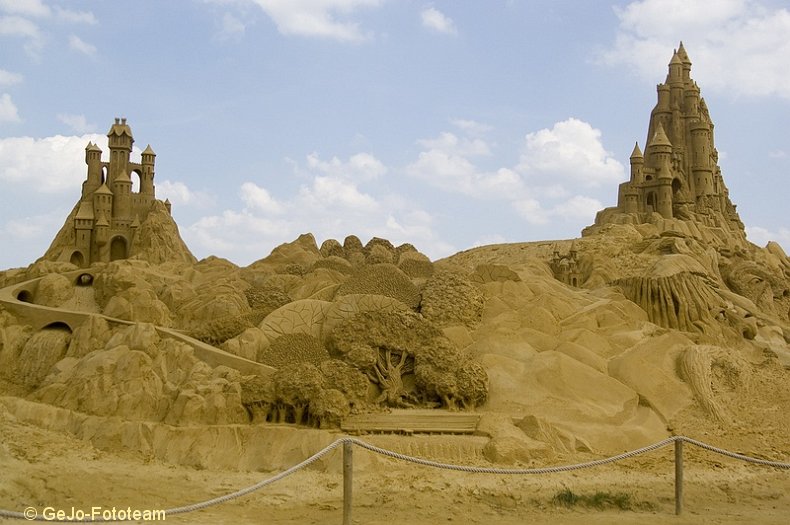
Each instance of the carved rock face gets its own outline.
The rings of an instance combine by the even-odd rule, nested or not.
[[[732,291],[749,299],[759,308],[769,314],[778,316],[786,320],[790,314],[790,282],[781,276],[767,271],[755,262],[749,261],[742,261],[734,264],[725,269],[724,276],[726,284]]]
[[[624,295],[647,312],[650,321],[663,327],[692,332],[701,332],[715,337],[721,335],[721,325],[734,329],[740,335],[749,339],[755,338],[756,330],[753,317],[747,312],[730,304],[718,292],[716,283],[696,261],[685,255],[671,255],[663,257],[641,276],[621,279],[615,282],[622,288]]]

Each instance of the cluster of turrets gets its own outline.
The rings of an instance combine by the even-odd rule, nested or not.
[[[552,257],[548,263],[556,279],[570,286],[579,287],[582,283],[582,273],[579,266],[578,253],[575,242],[573,242],[567,254],[562,256],[556,244],[552,247]]]
[[[632,218],[626,222],[647,222],[655,212],[665,219],[694,219],[731,230],[743,227],[731,202],[718,165],[718,153],[714,145],[713,125],[705,101],[700,95],[700,89],[690,75],[691,62],[682,42],[671,58],[666,82],[657,86],[658,99],[650,118],[647,143],[644,155],[636,143],[630,158],[630,180],[620,184],[617,207],[601,210],[595,224],[610,222],[624,222],[623,219],[612,220],[619,214],[627,214]]]
[[[89,142],[86,148],[85,160],[88,167],[87,180],[83,183],[81,199],[74,220],[74,244],[68,260],[80,266],[95,262],[115,260],[127,257],[135,238],[136,231],[147,216],[155,200],[154,174],[155,154],[149,145],[142,153],[140,163],[130,162],[130,156],[134,139],[125,118],[116,118],[107,135],[110,152],[109,162],[102,161],[102,151],[96,144]],[[139,191],[133,192],[132,174],[139,177]],[[165,204],[170,211],[170,203],[166,200]]]

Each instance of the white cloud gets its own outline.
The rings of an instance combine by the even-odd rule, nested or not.
[[[466,119],[454,119],[449,122],[463,131],[471,135],[482,135],[492,130],[492,126],[472,120]]]
[[[43,37],[38,25],[28,19],[13,15],[11,16],[0,16],[0,36],[15,37],[22,38],[26,40],[24,47],[28,54],[36,56],[43,45]]]
[[[360,8],[379,6],[383,0],[251,0],[256,4],[273,20],[281,34],[288,35],[328,38],[341,41],[356,42],[369,38],[360,28],[357,22],[337,20],[337,14],[349,15]]]
[[[178,181],[163,180],[161,181],[155,181],[155,189],[157,199],[164,200],[169,200],[173,204],[181,206],[192,206],[198,208],[207,208],[213,206],[214,202],[214,198],[206,192],[191,190],[185,183]]]
[[[601,144],[601,132],[585,122],[574,118],[570,118],[562,122],[558,122],[550,129],[544,129],[527,134],[524,152],[521,156],[517,170],[535,182],[559,181],[577,186],[590,187],[612,184],[625,179],[625,169]]]
[[[378,210],[378,204],[375,198],[363,192],[352,182],[341,178],[329,176],[316,176],[310,186],[304,186],[300,189],[299,198],[304,206],[316,209],[327,209],[338,208],[356,212],[372,212]]]
[[[96,47],[84,41],[76,35],[70,35],[69,40],[69,47],[73,50],[84,54],[91,57],[96,55],[97,51]]]
[[[23,76],[20,74],[10,72],[0,68],[0,86],[8,86],[17,84],[23,82]]]
[[[486,156],[492,154],[489,145],[481,139],[477,138],[472,139],[461,137],[449,132],[442,132],[436,139],[421,139],[417,143],[428,149],[437,150],[462,156]]]
[[[92,123],[88,123],[86,118],[84,115],[62,114],[58,114],[57,119],[61,122],[69,127],[73,131],[80,134],[95,132],[96,128],[96,125]]]
[[[48,17],[51,13],[51,9],[40,0],[0,0],[0,10],[11,14],[36,17]]]
[[[18,114],[18,109],[11,99],[10,94],[5,93],[0,96],[0,122],[20,122],[21,120]]]
[[[237,17],[230,13],[224,13],[221,23],[221,27],[216,37],[219,40],[240,40],[245,35],[246,29],[246,25]]]
[[[647,79],[656,80],[656,72],[666,67],[671,57],[671,51],[681,39],[695,66],[692,75],[699,83],[709,89],[727,92],[734,95],[768,96],[773,95],[790,98],[790,68],[785,67],[790,53],[790,11],[786,7],[774,8],[759,0],[721,0],[714,2],[690,2],[682,0],[639,0],[615,10],[620,24],[614,45],[600,55],[601,61],[610,65],[625,66]]]
[[[6,222],[2,229],[8,235],[17,240],[29,240],[38,238],[43,234],[55,230],[62,224],[64,217],[59,214],[51,213],[42,215],[28,216],[10,220]]]
[[[309,168],[313,169],[325,174],[337,177],[345,177],[361,181],[375,179],[385,174],[387,170],[385,166],[375,157],[368,153],[359,153],[350,157],[348,161],[344,163],[335,157],[328,161],[322,161],[317,153],[313,153],[307,156],[307,164]]]
[[[494,171],[481,171],[464,156],[450,151],[435,148],[420,153],[417,160],[406,168],[406,173],[430,185],[452,192],[460,193],[479,198],[510,199],[512,195],[517,195],[523,191],[523,184],[518,174],[507,168],[500,168]]]
[[[784,247],[782,248],[790,248],[790,228],[782,227],[775,231],[769,230],[769,229],[757,226],[746,226],[745,228],[748,240],[758,245],[764,246],[770,241],[775,241]]]
[[[86,167],[84,161],[84,150],[89,141],[95,142],[106,151],[107,137],[99,134],[88,134],[80,136],[66,136],[58,135],[39,139],[28,137],[13,137],[0,139],[0,180],[5,184],[17,185],[35,192],[48,193],[73,192],[74,188],[79,188],[86,175]],[[46,183],[42,183],[42,176],[46,176]]]
[[[284,210],[283,206],[274,199],[266,189],[251,182],[246,182],[242,184],[240,191],[241,197],[247,209],[255,210],[266,213],[281,214]]]
[[[604,207],[602,203],[596,199],[585,196],[577,195],[567,200],[556,205],[550,212],[553,216],[572,221],[579,220],[586,220],[590,221],[594,218],[596,213]]]
[[[90,25],[94,25],[98,24],[98,21],[93,13],[89,11],[73,11],[56,6],[55,10],[58,18],[63,21],[69,23],[77,23]]]
[[[434,230],[433,215],[415,206],[412,201],[387,192],[384,197],[378,197],[362,188],[362,184],[375,183],[378,179],[370,174],[383,173],[387,170],[374,156],[361,152],[345,161],[333,157],[331,161],[322,161],[316,154],[308,155],[303,166],[296,163],[295,170],[300,176],[310,178],[292,195],[278,199],[266,188],[254,182],[246,182],[240,187],[241,210],[226,210],[220,214],[204,217],[185,229],[187,241],[213,253],[220,251],[245,264],[268,254],[276,245],[293,240],[301,233],[312,232],[320,242],[329,238],[341,240],[351,233],[364,239],[376,236],[387,238],[396,244],[407,242],[413,243],[431,257],[448,256],[453,250],[452,246],[440,241]],[[349,166],[355,172],[349,175]]]
[[[422,10],[421,14],[420,14],[422,25],[427,28],[440,33],[453,35],[457,35],[457,29],[452,19],[448,17],[434,7],[429,7]]]

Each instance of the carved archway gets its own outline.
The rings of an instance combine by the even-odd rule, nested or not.
[[[76,266],[82,268],[85,264],[85,259],[83,254],[80,250],[75,250],[70,257],[70,263]]]
[[[128,257],[127,246],[127,242],[125,238],[120,236],[115,236],[112,240],[110,244],[110,261],[125,259]]]

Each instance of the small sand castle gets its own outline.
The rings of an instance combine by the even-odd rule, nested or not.
[[[85,161],[87,165],[87,176],[83,186],[80,200],[46,253],[43,259],[69,262],[79,267],[88,266],[93,263],[108,262],[135,256],[158,262],[169,260],[196,261],[180,237],[175,223],[170,216],[171,206],[169,200],[161,201],[156,199],[154,180],[156,155],[149,144],[142,152],[140,163],[131,162],[130,157],[134,141],[131,129],[125,118],[116,118],[108,133],[109,161],[102,161],[102,150],[90,141],[85,149]],[[138,191],[132,192],[132,176],[139,179]]]

